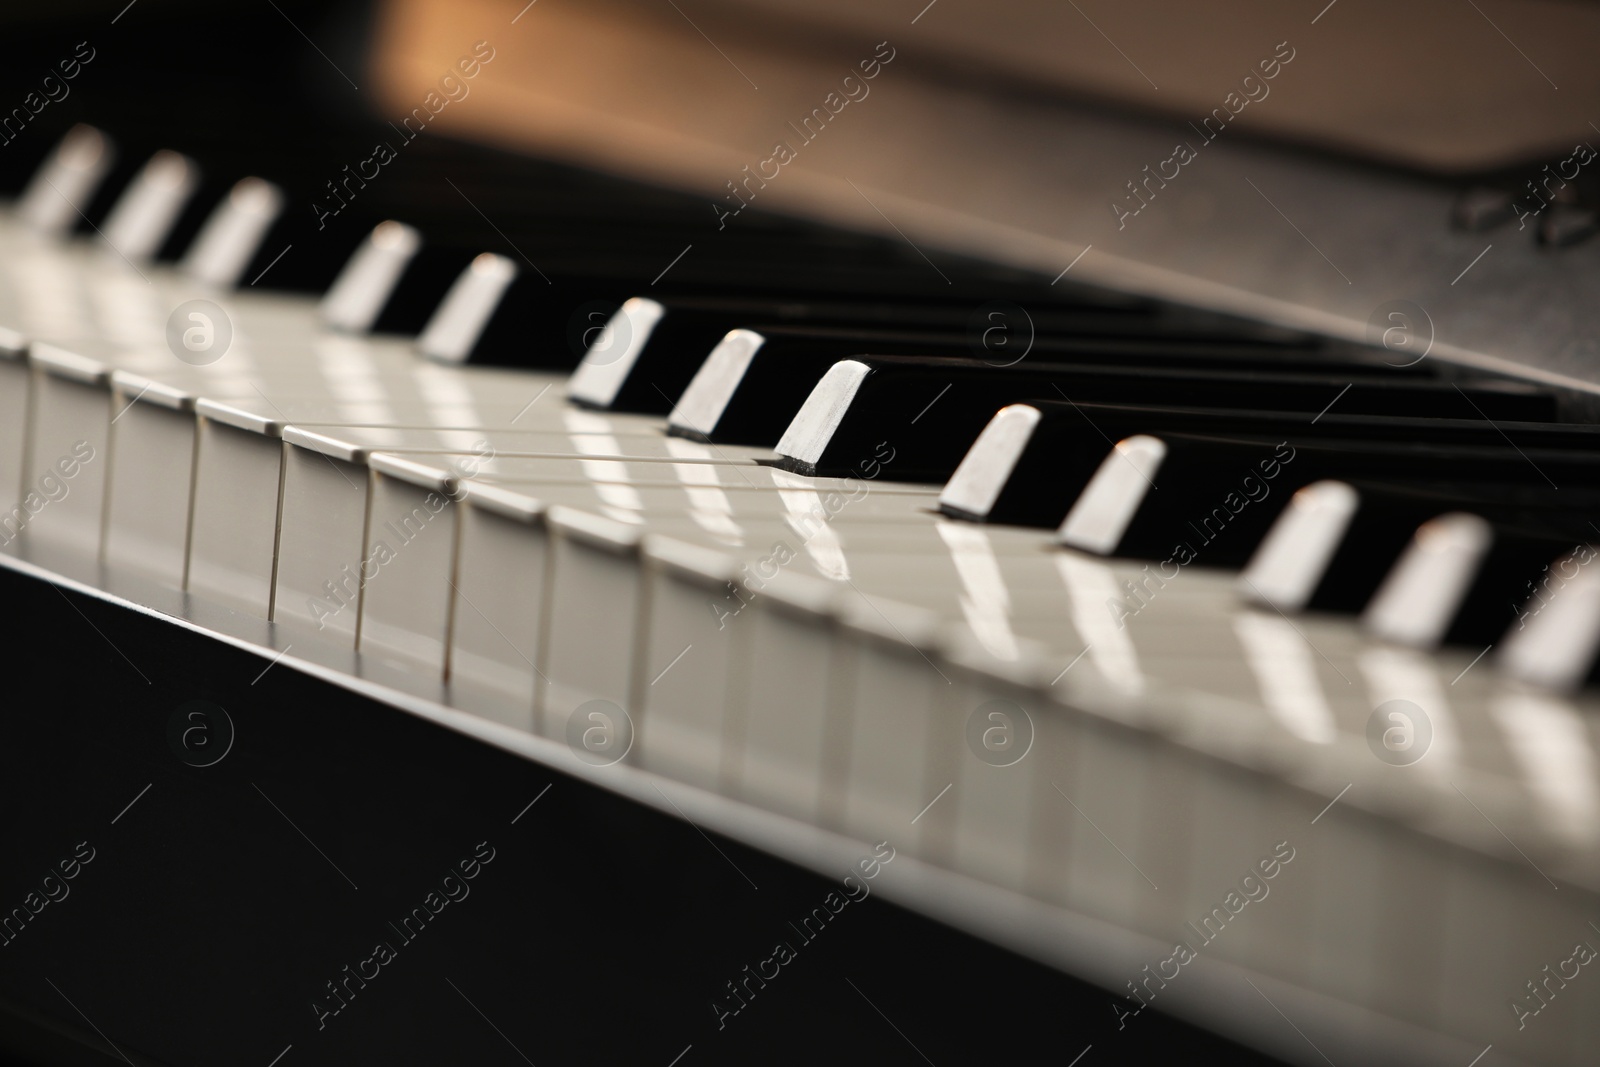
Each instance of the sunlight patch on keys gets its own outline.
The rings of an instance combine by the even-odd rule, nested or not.
[[[1112,612],[1111,606],[1121,601],[1123,592],[1117,587],[1115,572],[1106,564],[1066,551],[1056,556],[1056,564],[1067,592],[1069,613],[1088,649],[1092,663],[1109,685],[1130,695],[1143,693],[1145,682],[1131,637]]]
[[[1430,731],[1429,747],[1417,763],[1442,776],[1455,771],[1460,764],[1462,744],[1454,713],[1446,696],[1447,680],[1442,678],[1436,661],[1426,654],[1412,649],[1395,647],[1369,647],[1359,654],[1357,664],[1367,684],[1370,707],[1377,709],[1391,701],[1406,701],[1421,709],[1427,718]]]
[[[847,582],[850,578],[850,567],[838,537],[829,522],[830,513],[825,507],[822,495],[812,488],[781,488],[779,494],[787,513],[784,517],[786,523],[796,534],[821,575],[833,580]],[[800,479],[779,470],[779,483],[799,483]]]
[[[1286,619],[1249,611],[1236,613],[1232,621],[1247,662],[1257,678],[1264,704],[1292,734],[1319,745],[1333,743],[1338,734],[1334,718],[1318,675],[1318,654]]]
[[[951,559],[961,580],[964,591],[959,603],[969,626],[988,652],[1003,660],[1016,661],[1020,655],[1016,637],[1010,626],[1011,600],[998,562],[987,534],[980,526],[940,521],[934,527],[950,550]]]
[[[642,503],[631,485],[632,477],[626,464],[613,460],[582,459],[580,463],[585,474],[593,480],[604,502],[602,508],[605,515],[619,522],[638,524]],[[625,453],[617,438],[609,432],[610,426],[603,418],[584,411],[569,408],[564,410],[563,417],[577,453],[581,455],[621,455]]]
[[[85,273],[49,250],[9,250],[5,264],[19,317],[8,325],[21,329],[31,338],[60,341],[70,341],[96,334]]]
[[[673,466],[674,471],[683,483],[684,492],[689,502],[688,515],[716,539],[732,547],[744,546],[744,531],[734,519],[732,503],[721,487],[714,469],[704,463],[680,463]],[[689,459],[712,460],[716,458],[711,448],[679,438],[666,438],[669,453]]]
[[[103,266],[87,294],[92,308],[98,334],[115,344],[129,348],[143,347],[152,353],[172,358],[165,342],[168,317],[174,307],[164,299],[166,294],[154,288],[143,279],[131,273],[119,262]]]
[[[1577,846],[1592,846],[1600,835],[1600,790],[1590,724],[1569,702],[1551,696],[1506,689],[1491,696],[1490,711],[1523,772],[1525,787],[1542,807],[1552,829]]]
[[[392,423],[397,421],[393,408],[387,401],[387,391],[365,345],[357,339],[334,336],[326,336],[316,339],[315,346],[319,358],[317,364],[322,373],[329,393],[346,419],[353,424],[369,423],[376,424]]]
[[[28,407],[30,370],[25,360],[26,345],[20,336],[0,326],[0,499],[8,508],[21,501],[24,476],[23,467],[28,428],[26,416]],[[8,547],[16,532],[0,528],[0,543]],[[0,522],[5,522],[5,516],[0,515]]]

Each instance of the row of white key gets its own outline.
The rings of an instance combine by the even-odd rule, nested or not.
[[[303,634],[448,681],[452,701],[521,728],[566,738],[574,711],[598,698],[626,709],[636,732],[628,762],[787,815],[902,847],[972,876],[1157,936],[1174,936],[1281,838],[1297,844],[1323,800],[1288,783],[1353,778],[1364,791],[1434,817],[1443,781],[1416,790],[1373,774],[1339,744],[1318,748],[1250,708],[1171,692],[1158,666],[1138,691],[1126,686],[1136,636],[1144,654],[1193,630],[1218,603],[1200,575],[1129,626],[1127,649],[1072,604],[1073,580],[1088,602],[1121,576],[1102,563],[1038,551],[1043,538],[1001,530],[937,534],[925,489],[801,479],[658,435],[653,422],[565,411],[561,381],[495,372],[446,371],[457,396],[447,405],[402,347],[342,338],[305,360],[316,320],[268,300],[238,302],[238,320],[274,337],[251,354],[275,373],[265,385],[230,370],[165,366],[155,348],[10,344],[0,365],[0,402],[19,414],[3,450],[21,497],[48,466],[71,490],[29,517],[20,546],[27,555],[132,569]],[[1408,851],[1443,848],[1404,825],[1333,809],[1276,886],[1277,899],[1204,950],[1429,1027],[1496,1037],[1507,961],[1527,955],[1580,920],[1583,900],[1528,916],[1523,883],[1496,861],[1459,858],[1475,877],[1438,882],[1438,866],[1406,864],[1406,886],[1445,903],[1384,932],[1385,874]],[[967,719],[991,700],[1012,700],[1037,730],[1029,758],[997,768],[965,744]],[[1533,819],[1506,797],[1494,820],[1545,861]],[[1520,1046],[1564,1059],[1586,1035],[1550,1026]],[[972,610],[972,569],[990,566],[1003,577],[986,613]],[[1482,937],[1478,916],[1516,911],[1519,941]],[[1446,838],[1487,849],[1459,820],[1440,828]],[[773,565],[772,545],[788,531],[795,558]],[[1087,644],[1088,659],[1064,680],[1055,674]],[[1241,772],[1265,757],[1280,761],[1277,775]],[[342,402],[371,416],[340,419]]]

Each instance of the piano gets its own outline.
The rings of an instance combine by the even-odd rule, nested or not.
[[[1234,6],[1227,30],[1173,6],[799,6],[398,0],[227,14],[149,0],[114,11],[70,4],[12,27],[14,109],[0,127],[0,583],[10,607],[0,1053],[21,1064],[990,1062],[1537,1065],[1593,1062],[1600,939],[1600,609],[1595,302],[1600,209],[1586,128],[1596,16],[1576,4]],[[1350,63],[1401,54],[1410,64],[1351,85]],[[1371,119],[1403,87],[1428,121]],[[1443,58],[1404,47],[1436,31]]]

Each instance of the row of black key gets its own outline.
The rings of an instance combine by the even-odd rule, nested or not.
[[[1446,378],[1429,367],[1392,365],[1381,352],[1354,354],[1305,338],[1085,295],[1026,311],[1013,304],[980,303],[977,288],[938,301],[894,285],[851,299],[848,273],[818,285],[802,271],[769,273],[752,283],[639,298],[625,258],[608,255],[572,226],[551,226],[552,271],[522,270],[479,309],[448,355],[467,360],[562,368],[582,356],[568,390],[575,402],[612,411],[670,414],[668,432],[719,443],[777,446],[776,465],[807,475],[847,474],[885,438],[895,443],[897,478],[947,483],[940,508],[956,518],[1058,527],[1061,543],[1100,553],[1162,560],[1181,543],[1204,565],[1238,567],[1283,539],[1268,532],[1286,523],[1314,530],[1323,558],[1253,563],[1268,588],[1253,597],[1279,608],[1366,610],[1375,631],[1417,644],[1493,639],[1556,553],[1588,539],[1585,514],[1600,497],[1600,456],[1591,449],[1597,427],[1560,423],[1557,396],[1523,383],[1486,377]],[[470,259],[459,246],[427,244],[405,262],[382,296],[375,326],[412,329]],[[1433,541],[1460,555],[1449,596],[1409,592],[1393,556],[1456,511]],[[1342,487],[1295,494],[1292,489],[1332,479]],[[1410,610],[1405,596],[1433,601]]]

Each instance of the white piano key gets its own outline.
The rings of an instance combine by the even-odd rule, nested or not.
[[[129,351],[142,351],[146,360],[153,360],[157,352],[166,357],[165,362],[175,362],[166,343],[166,329],[169,318],[180,298],[169,299],[171,294],[155,284],[151,276],[153,268],[133,269],[117,255],[105,249],[101,262],[94,265],[95,279],[87,294],[97,340],[108,342],[115,347],[106,351],[91,353],[119,369],[126,369]]]
[[[52,236],[64,236],[76,225],[114,161],[115,153],[111,142],[102,132],[90,126],[79,124],[72,127],[30,180],[16,204],[16,216],[38,231]]]
[[[1288,620],[1274,615],[1245,612],[1234,616],[1233,624],[1247,663],[1257,679],[1263,705],[1275,714],[1283,727],[1293,734],[1313,743],[1328,744],[1334,741],[1338,732],[1326,693],[1319,680],[1317,652]],[[1282,593],[1281,586],[1269,596]]]
[[[836,804],[830,819],[822,811],[829,723],[846,698],[848,659],[845,646],[836,640],[835,586],[775,569],[745,576],[718,607],[717,617],[725,626],[750,629],[744,689],[735,696],[735,718],[731,724],[736,756],[730,791],[735,796],[781,814],[837,827],[840,812]]]
[[[259,178],[249,177],[239,181],[210,215],[179,263],[180,270],[196,281],[219,288],[230,288],[238,284],[269,230],[283,210],[285,195],[278,186]]]
[[[1005,549],[997,543],[1003,535],[974,524],[940,521],[932,529],[945,544],[964,592],[959,601],[969,629],[992,655],[1002,660],[1017,660],[1020,655],[1017,637],[1010,623],[1013,612],[1013,600],[997,553]],[[1011,545],[1025,552],[1037,552],[1040,541],[1029,536]]]
[[[617,706],[631,719],[639,709],[629,707],[643,609],[637,559],[640,530],[599,516],[556,507],[545,513],[551,533],[549,617],[560,622],[551,625],[544,636],[548,655],[544,668],[547,682],[540,707],[544,733],[557,738],[566,737],[570,719],[585,702],[601,700]]]
[[[436,634],[449,633],[449,702],[516,728],[565,737],[565,718],[534,719],[544,660],[554,643],[569,695],[609,695],[638,719],[637,763],[796,819],[865,832],[903,818],[891,841],[946,868],[1135,933],[1171,939],[1280,839],[1297,848],[1296,858],[1176,982],[1213,981],[1213,957],[1423,1029],[1475,1038],[1495,1052],[1527,1062],[1581,1062],[1600,1026],[1580,977],[1520,1032],[1506,999],[1584,938],[1600,879],[1587,831],[1596,820],[1590,696],[1567,706],[1492,685],[1486,663],[1464,673],[1474,651],[1397,660],[1392,649],[1369,655],[1352,627],[1325,619],[1296,619],[1296,645],[1275,615],[1239,615],[1227,576],[1187,569],[1138,604],[1127,597],[1140,565],[1037,550],[1049,535],[989,528],[949,538],[928,514],[935,494],[925,487],[808,479],[643,441],[660,423],[606,415],[594,426],[567,418],[555,379],[415,363],[400,345],[343,336],[329,346],[306,302],[255,293],[224,297],[248,341],[244,369],[177,367],[162,347],[139,349],[133,331],[73,352],[153,378],[174,395],[199,395],[192,587],[194,601],[268,613],[285,422],[339,441],[350,460],[391,440],[419,451],[373,457],[372,521],[447,477],[460,432],[485,427],[498,445],[537,442],[565,459],[499,454],[448,509],[460,522],[453,608],[432,597],[449,563],[416,538],[383,571],[364,586],[360,640],[378,677],[432,701],[439,694]],[[132,567],[118,544],[124,488],[181,465],[181,434],[160,435],[142,474],[127,466],[123,451],[160,403],[146,396],[121,416],[122,398],[85,409],[91,421],[113,416],[104,551],[112,572]],[[1420,695],[1449,718],[1422,767],[1390,769],[1373,760],[1362,732],[1373,701]],[[973,704],[1032,696],[1054,703],[1035,715],[1036,745],[1015,767],[980,763],[957,728]],[[1549,618],[1541,640],[1575,680],[1587,670],[1599,628],[1576,581],[1530,619],[1520,649]],[[931,646],[914,625],[842,627],[838,599],[857,600],[845,577],[896,619],[920,617],[940,624]],[[0,443],[26,425],[26,390],[1,350]],[[919,646],[954,683],[947,698],[893,680]],[[621,526],[568,513],[556,553],[543,520],[550,506],[629,515]],[[399,434],[353,434],[338,423],[391,411]],[[1057,792],[1058,785],[1127,853],[1126,859]],[[738,578],[738,594],[710,600],[726,567]],[[85,273],[95,309],[116,305]],[[78,276],[71,249],[54,260]],[[126,399],[135,376],[112,376]],[[1152,892],[1127,859],[1162,887]],[[849,502],[830,515],[829,492]],[[794,558],[771,560],[778,541]]]
[[[197,435],[193,394],[119,371],[113,375],[113,415],[110,431],[110,476],[106,492],[106,518],[102,557],[107,564],[136,570],[163,583],[182,588],[187,552]]]
[[[369,332],[422,243],[421,234],[414,228],[391,219],[378,224],[351,256],[323,298],[320,307],[321,318],[331,327],[357,334]]]
[[[1439,945],[1439,984],[1430,991],[1435,999],[1441,1030],[1468,1036],[1479,1049],[1494,1044],[1491,1057],[1504,1050],[1529,1063],[1590,1063],[1597,1024],[1593,992],[1584,988],[1594,963],[1581,967],[1575,981],[1564,981],[1558,972],[1580,943],[1600,950],[1600,938],[1591,924],[1594,915],[1579,893],[1553,890],[1529,864],[1458,853],[1448,857],[1452,875],[1447,891],[1436,901],[1445,929]],[[1505,917],[1501,922],[1485,921],[1486,916]]]
[[[1170,794],[1163,788],[1173,752],[1164,748],[1159,737],[1143,727],[1155,724],[1132,717],[1119,721],[1114,718],[1086,718],[1075,732],[1073,754],[1062,761],[1067,772],[1056,781],[1055,812],[1070,823],[1064,860],[1058,869],[1062,883],[1058,899],[1085,913],[1134,927],[1154,909],[1161,884],[1126,854],[1143,839],[1147,820],[1166,820],[1188,828],[1192,813],[1185,807],[1165,811]],[[1187,856],[1176,867],[1185,873],[1185,884],[1167,888],[1176,895],[1187,890]]]
[[[1297,895],[1309,904],[1313,887],[1297,880],[1292,865],[1271,882],[1260,880],[1257,865],[1272,854],[1280,840],[1266,795],[1270,779],[1258,773],[1262,750],[1281,738],[1281,733],[1255,716],[1239,716],[1230,710],[1198,707],[1174,734],[1185,747],[1184,760],[1212,758],[1201,773],[1186,777],[1182,792],[1171,791],[1161,779],[1152,780],[1145,817],[1152,820],[1186,819],[1186,885],[1174,893],[1187,920],[1199,925],[1199,937],[1211,937],[1204,946],[1188,942],[1207,957],[1243,963],[1261,957],[1266,932],[1271,928],[1263,916],[1271,904],[1281,904]],[[1182,804],[1183,816],[1172,810],[1173,804]],[[1171,907],[1171,898],[1160,901],[1160,906]],[[1265,891],[1267,899],[1250,900]],[[1200,921],[1210,914],[1211,924]],[[1287,847],[1296,847],[1292,836]]]
[[[371,507],[363,559],[374,561],[363,582],[359,651],[403,660],[441,678],[445,675],[453,595],[451,589],[455,565],[459,489],[456,476],[448,467],[419,463],[393,454],[375,453],[367,460],[371,471]]]
[[[501,488],[470,482],[464,486],[465,504],[461,509],[449,663],[452,694],[464,706],[493,715],[512,726],[537,731],[535,712],[543,687],[543,641],[550,615],[546,600],[550,581],[550,539],[544,521],[544,505],[534,497]]]
[[[7,525],[11,507],[20,505],[24,475],[23,468],[28,428],[27,422],[30,374],[26,360],[27,345],[21,335],[0,326],[0,500],[9,510],[5,515],[0,515],[0,545],[8,545],[15,540],[17,531]]]
[[[1445,978],[1442,963],[1448,929],[1442,908],[1428,907],[1402,916],[1395,908],[1377,910],[1377,959],[1363,1000],[1369,1006],[1425,1027],[1438,1027],[1442,1008],[1437,999]],[[1451,847],[1415,834],[1394,834],[1395,826],[1385,828],[1399,846],[1382,850],[1376,885],[1405,886],[1407,892],[1422,900],[1439,901],[1449,894]]]
[[[1452,688],[1434,660],[1413,648],[1375,646],[1361,650],[1356,663],[1368,685],[1368,706],[1383,713],[1383,746],[1390,760],[1401,766],[1415,766],[1424,774],[1448,775],[1460,766],[1463,752],[1461,733],[1449,694]]]
[[[1571,843],[1574,847],[1592,852],[1600,840],[1600,780],[1593,743],[1583,715],[1568,702],[1544,693],[1503,690],[1492,695],[1490,710],[1502,734],[1504,745],[1516,759],[1529,793],[1541,814],[1548,833]]]
[[[731,468],[755,467],[754,459],[768,454],[761,449],[726,449],[721,457],[708,460],[686,459],[673,453],[672,439],[662,437],[659,432],[623,434],[608,426],[567,430],[512,427],[488,429],[461,429],[399,426],[369,427],[350,425],[340,431],[341,437],[368,449],[421,454],[467,452],[485,442],[494,458],[579,458],[597,463],[616,461],[705,465],[720,469],[725,476],[736,478],[740,475],[728,473]],[[676,471],[668,470],[664,473],[678,479]],[[485,473],[499,467],[492,463]],[[618,472],[625,481],[628,472]]]
[[[721,515],[740,525],[781,521],[787,510],[769,485],[766,489],[724,484],[717,487],[729,507],[704,516],[682,485],[664,481],[651,484],[631,483],[633,522],[685,520],[672,528],[673,535],[704,517],[720,528],[714,516]],[[485,471],[478,481],[532,494],[567,507],[595,512],[616,502],[604,492],[612,485],[588,480],[580,465],[558,460],[517,460],[485,465]],[[917,508],[933,498],[925,493],[891,493],[862,498],[833,516],[829,524],[836,530],[873,531],[879,524],[895,528],[924,528],[928,516]],[[753,529],[743,543],[760,548],[771,548],[771,540],[762,541]],[[792,540],[793,530],[785,527]]]
[[[1359,1001],[1372,986],[1381,953],[1380,934],[1384,910],[1395,904],[1382,893],[1382,867],[1376,855],[1361,848],[1367,814],[1353,805],[1358,796],[1346,795],[1320,814],[1314,827],[1308,823],[1304,835],[1305,845],[1292,841],[1296,857],[1274,882],[1275,891],[1285,892],[1297,877],[1314,877],[1316,902],[1311,915],[1311,939],[1307,970],[1318,989],[1344,999]],[[1370,778],[1351,784],[1351,793],[1369,788]],[[1335,784],[1327,793],[1331,803],[1341,787]]]
[[[176,152],[162,150],[154,154],[115,202],[102,228],[102,238],[106,245],[117,254],[135,263],[147,262],[157,255],[183,208],[197,188],[200,176],[198,169],[192,160]]]
[[[1124,592],[1117,584],[1117,575],[1109,566],[1096,560],[1070,552],[1063,552],[1056,557],[1057,568],[1068,595],[1068,611],[1088,656],[1101,674],[1126,694],[1137,695],[1143,691],[1146,683],[1137,647],[1121,620],[1107,606],[1124,600]]]
[[[283,470],[282,422],[203,398],[196,402],[197,440],[186,589],[193,594],[264,619],[271,617],[277,550]]]
[[[840,596],[838,639],[854,662],[844,673],[844,699],[836,706],[836,726],[846,740],[848,755],[845,765],[830,775],[825,767],[822,781],[836,781],[842,795],[841,829],[861,840],[894,839],[896,833],[911,844],[925,827],[910,822],[946,783],[929,780],[929,752],[935,741],[935,730],[956,716],[954,683],[936,662],[939,621],[935,613],[890,602],[867,599],[853,592]]]
[[[111,395],[109,390],[110,370],[103,363],[66,349],[35,342],[30,348],[32,376],[32,405],[23,498],[31,515],[25,530],[26,543],[64,550],[75,556],[92,560],[99,556],[107,471]]]
[[[646,622],[640,672],[634,683],[640,766],[678,780],[716,790],[721,784],[728,752],[730,687],[739,687],[731,675],[744,669],[748,627],[731,625],[714,610],[727,596],[737,573],[736,560],[724,553],[652,535],[643,541]]]
[[[416,342],[417,350],[429,358],[447,363],[460,363],[467,359],[507,288],[515,278],[520,268],[509,258],[484,252],[476,257],[457,279],[431,317]]]
[[[708,528],[694,516],[669,508],[640,510],[639,518],[650,532],[733,554],[748,568],[769,555],[784,558],[783,570],[830,579],[840,585],[853,580],[861,590],[893,596],[921,576],[929,600],[935,599],[930,589],[946,578],[957,582],[963,558],[953,559],[937,533],[926,524],[927,516],[910,507],[877,520],[831,522],[824,533],[790,524],[780,503],[754,493],[729,505],[740,510],[723,513],[738,516],[738,537],[716,526]],[[998,571],[1049,572],[1049,567],[1037,567],[1037,538],[1018,538],[993,557]],[[1009,604],[1015,615],[1034,601],[1049,603],[1050,593],[1030,589]],[[562,487],[547,486],[544,493],[551,503],[582,499],[562,492]],[[825,539],[826,550],[811,551]]]
[[[637,488],[666,486],[682,488],[682,479],[674,467],[678,461],[654,462],[631,460],[581,459],[498,456],[485,465],[483,479],[508,483],[571,483],[632,485]],[[773,490],[793,487],[787,473],[755,463],[701,463],[722,489]],[[897,483],[885,483],[872,489],[872,496],[904,495],[931,501],[937,496],[929,487]],[[819,478],[807,480],[807,487],[823,493],[837,492],[843,495],[858,492],[861,483],[850,479]]]
[[[334,393],[325,378],[301,378],[279,365],[264,376],[229,373],[228,368],[174,367],[170,354],[162,353],[152,360],[116,360],[133,372],[255,412],[262,417],[300,424],[327,424],[429,429],[538,431],[542,424],[525,411],[526,398],[507,399],[503,386],[467,391],[465,399],[429,396],[430,382],[385,374]]]
[[[1038,659],[1019,648],[1012,659],[998,659],[978,641],[945,634],[940,638],[944,653],[941,668],[952,680],[950,698],[940,705],[946,714],[935,724],[931,753],[935,756],[928,786],[937,793],[942,781],[950,783],[950,791],[918,818],[932,828],[947,828],[948,842],[940,842],[952,868],[1021,891],[1027,886],[1036,812],[1041,801],[1039,776],[1048,763],[1036,749],[1041,718],[1054,713],[1053,702],[1040,695],[1051,679]]]
[[[366,450],[336,437],[292,426],[283,428],[283,478],[280,499],[280,527],[272,619],[279,624],[310,627],[326,638],[355,648],[359,642],[360,606],[363,585],[380,571],[386,552],[368,551],[369,481]]]

